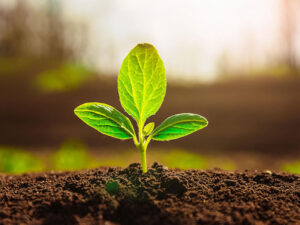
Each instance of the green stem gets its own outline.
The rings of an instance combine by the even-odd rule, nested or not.
[[[144,145],[141,145],[140,150],[141,158],[142,172],[145,173],[147,172],[147,164],[146,153],[146,149]]]
[[[139,144],[139,143],[135,135],[134,134],[133,139],[134,143],[137,148]]]
[[[137,138],[134,138],[134,142],[137,148],[139,149],[141,157],[142,172],[145,173],[147,172],[147,165],[146,152],[148,144],[150,140],[145,140],[145,138],[143,132],[144,124],[145,123],[142,122],[138,123],[138,130],[139,128],[138,137],[139,139],[137,143]]]
[[[143,130],[144,124],[143,122],[139,122],[138,124],[139,140],[140,145],[143,144],[144,140]]]

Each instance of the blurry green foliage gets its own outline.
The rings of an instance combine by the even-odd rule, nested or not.
[[[272,64],[268,66],[264,67],[257,67],[253,69],[254,70],[248,73],[251,74],[257,77],[269,76],[278,77],[282,77],[299,74],[300,71],[294,68],[293,68],[287,64],[283,63],[275,63],[277,64]]]
[[[205,169],[207,166],[207,162],[205,158],[200,156],[197,154],[191,153],[181,150],[174,150],[169,153],[163,158],[162,159],[163,164],[164,164],[170,168],[189,169]]]
[[[111,166],[122,167],[126,167],[128,164],[128,160],[124,158],[122,159],[118,159],[116,155],[115,157],[105,157],[105,159],[98,160],[97,162],[99,166]]]
[[[39,159],[28,153],[22,150],[8,147],[1,147],[0,150],[0,170],[1,172],[10,173],[15,173],[34,172],[41,171],[45,169],[44,163]]]
[[[126,150],[118,152],[119,153],[105,154],[105,157],[103,157],[97,161],[98,166],[112,166],[121,167],[125,167],[129,166],[127,165],[136,161],[134,152],[131,148],[130,150]]]
[[[21,58],[23,57],[16,58],[0,57],[0,75],[8,75],[15,74],[22,71],[31,65],[32,65],[32,60],[29,58]]]
[[[91,76],[92,73],[85,67],[81,65],[72,63],[67,63],[55,69],[48,70],[40,74],[36,79],[36,84],[38,88],[39,89],[44,92],[61,92],[66,91],[73,90],[79,87],[81,83]]]
[[[68,171],[94,168],[100,166],[109,166],[126,167],[128,164],[136,161],[135,155],[132,150],[128,150],[112,154],[105,154],[101,156],[99,160],[94,158],[89,154],[85,145],[80,141],[71,139],[66,141],[61,145],[60,149],[51,156],[49,167],[45,166],[46,162],[22,150],[11,148],[0,147],[0,172],[9,173],[20,173],[42,171],[49,170]],[[162,163],[170,168],[189,169],[204,169],[218,167],[227,170],[234,170],[235,166],[233,162],[226,160],[222,160],[208,157],[204,157],[194,153],[189,152],[185,150],[178,150],[164,151],[160,149],[152,151],[151,155],[152,161],[154,160]],[[297,164],[291,164],[287,165],[284,170],[292,173],[299,173],[300,163]],[[298,165],[298,172],[296,170]]]
[[[298,162],[290,163],[283,165],[282,170],[290,173],[300,174],[300,161],[296,161]]]
[[[88,153],[86,149],[86,146],[81,142],[77,140],[69,140],[65,142],[64,142],[60,148],[52,157],[52,166],[54,170],[78,170],[95,167],[96,165],[92,158]]]
[[[234,162],[226,160],[227,161],[224,161],[217,165],[217,167],[218,167],[224,170],[235,170],[236,168],[236,164],[235,166]]]

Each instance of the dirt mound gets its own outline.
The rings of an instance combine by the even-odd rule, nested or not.
[[[4,175],[0,176],[0,224],[101,224],[110,225],[117,224],[144,225],[157,224],[161,225],[168,224],[293,224],[300,224],[300,176],[291,174],[250,171],[238,172],[228,172],[220,170],[205,171],[201,170],[190,170],[186,171],[174,170],[169,170],[164,166],[154,163],[146,174],[141,173],[139,164],[132,164],[125,169],[117,168],[102,168],[85,171],[75,172],[35,174],[25,174],[21,176],[12,176]]]

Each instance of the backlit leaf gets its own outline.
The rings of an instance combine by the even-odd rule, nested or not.
[[[156,113],[162,104],[166,90],[166,81],[165,70],[163,62],[154,46],[147,44],[138,44],[135,48],[131,50],[124,60],[121,67],[118,78],[118,90],[121,104],[125,111],[130,115],[140,124],[145,122],[147,118]]]
[[[124,115],[113,107],[106,104],[100,103],[92,102],[90,103],[86,103],[79,106],[74,110],[75,114],[84,122],[98,131],[104,134],[115,138],[122,139],[127,139],[132,138],[135,134],[133,127],[129,119]]]
[[[152,123],[148,123],[144,128],[143,131],[145,136],[148,136],[153,130],[155,125],[154,122],[150,122]]]
[[[181,114],[177,114],[170,117],[169,117],[164,121],[154,130],[152,135],[152,139],[159,141],[166,141],[176,139],[190,134],[194,132],[207,126],[208,122],[205,118],[197,114],[187,113],[183,113]]]

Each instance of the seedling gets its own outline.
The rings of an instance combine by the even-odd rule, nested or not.
[[[138,133],[136,134],[130,119],[111,106],[103,103],[92,102],[83,104],[75,108],[74,112],[83,122],[100,132],[109,136],[120,139],[133,139],[133,142],[140,152],[141,156],[142,171],[146,174],[147,170],[146,150],[151,140],[162,141],[167,141],[183,137],[203,128],[207,126],[208,122],[205,118],[197,114],[187,113],[177,114],[169,117],[154,129],[154,123],[152,122],[145,125],[147,119],[158,111],[164,99],[166,91],[166,79],[165,70],[163,62],[154,46],[146,43],[144,44],[139,44],[129,52],[122,64],[118,77],[118,90],[121,104],[124,109],[137,123]]]

